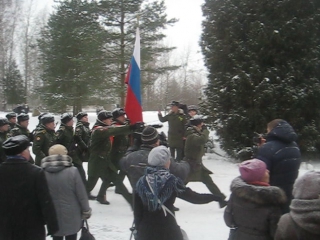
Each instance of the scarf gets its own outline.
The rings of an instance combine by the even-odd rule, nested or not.
[[[136,191],[139,196],[142,200],[143,204],[147,206],[149,211],[153,212],[161,209],[164,204],[171,196],[175,192],[178,194],[184,192],[186,188],[182,180],[178,178],[171,174],[170,174],[169,170],[162,167],[147,167],[145,171],[145,175],[139,179],[136,185]]]

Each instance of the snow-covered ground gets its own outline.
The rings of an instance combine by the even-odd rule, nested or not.
[[[177,199],[175,205],[181,210],[175,213],[178,223],[187,233],[190,240],[224,240],[228,239],[229,229],[224,225],[223,214],[224,209],[219,208],[218,203],[214,202],[203,205],[196,205]],[[108,201],[110,201],[111,205],[102,205],[95,201],[90,201],[90,205],[93,211],[92,217],[89,220],[90,231],[93,233],[97,240],[126,240],[130,238],[130,233],[129,228],[131,227],[133,219],[133,213],[130,207],[122,196],[114,193],[114,187],[108,189],[107,196]],[[226,157],[221,157],[226,154],[216,146],[215,150],[219,155],[212,153],[208,154],[203,158],[204,165],[211,170],[214,174],[211,176],[222,192],[229,196],[230,193],[229,188],[232,179],[239,175],[237,165]],[[144,112],[144,121],[148,124],[159,123],[157,116],[157,112]],[[189,183],[188,186],[200,193],[209,193],[205,185],[201,183]],[[315,168],[320,171],[320,163],[315,163],[311,165],[303,163],[300,170],[300,175],[311,169]],[[30,122],[29,129],[33,130],[38,122],[37,117],[31,117]],[[95,121],[96,113],[89,113],[89,120],[92,126]],[[97,195],[101,182],[99,181],[92,193]],[[159,130],[167,133],[167,123]],[[131,190],[129,181],[125,178],[125,185]],[[4,117],[6,113],[0,112],[0,116]],[[213,132],[210,135],[216,138]],[[59,121],[59,116],[56,116],[57,121]],[[85,162],[85,166],[85,170],[87,166]]]

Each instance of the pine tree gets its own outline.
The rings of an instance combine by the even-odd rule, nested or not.
[[[88,100],[89,96],[95,95],[101,89],[103,81],[105,78],[105,66],[104,51],[103,47],[106,41],[106,32],[99,24],[99,17],[95,10],[95,4],[87,0],[67,0],[59,4],[55,13],[51,15],[47,25],[42,33],[42,37],[39,41],[39,45],[42,53],[44,70],[43,79],[43,86],[38,90],[41,97],[52,111],[61,112],[66,110],[67,105],[73,106],[73,112],[77,113]]]
[[[209,80],[206,92],[207,99],[204,104],[214,123],[215,128],[221,140],[222,147],[231,154],[243,147],[252,145],[252,137],[254,132],[264,132],[268,122],[276,118],[281,118],[286,120],[292,125],[299,135],[299,144],[302,151],[312,151],[320,147],[320,83],[319,79],[320,63],[320,2],[315,0],[306,1],[298,0],[271,1],[233,0],[207,0],[203,6],[204,21],[201,42],[202,51],[205,57],[205,63],[209,71]]]
[[[158,44],[165,36],[161,31],[176,22],[176,19],[167,19],[165,12],[166,8],[163,0],[159,1],[133,0],[121,0],[117,1],[111,0],[101,0],[98,4],[103,25],[108,30],[107,49],[107,63],[109,75],[113,76],[108,80],[112,81],[115,94],[120,100],[120,105],[124,106],[125,89],[124,85],[127,67],[132,55],[135,37],[136,28],[139,26],[141,34],[141,73],[142,84],[152,84],[159,74],[162,74],[166,71],[176,69],[178,66],[169,66],[161,68],[153,65],[160,53],[168,52],[175,49]]]
[[[3,81],[3,86],[4,94],[5,98],[4,98],[7,104],[14,104],[12,105],[24,103],[26,102],[26,98],[24,90],[24,85],[22,77],[20,72],[15,61],[13,60],[9,65],[7,70],[6,71]]]

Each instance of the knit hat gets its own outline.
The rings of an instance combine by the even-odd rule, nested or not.
[[[17,119],[19,123],[25,121],[29,120],[29,115],[24,113],[22,113],[18,115],[17,118]]]
[[[171,156],[170,152],[167,147],[163,146],[159,146],[154,148],[150,151],[150,152],[148,156],[148,164],[152,166],[163,166],[169,161],[170,161]]]
[[[28,137],[24,135],[16,135],[18,136],[11,137],[6,140],[2,145],[2,149],[3,148],[6,155],[8,156],[12,156],[17,155],[21,153],[30,146],[31,146],[31,144]]]
[[[147,145],[151,145],[156,143],[158,141],[159,137],[158,131],[153,127],[149,126],[148,126],[142,131],[141,139],[142,143]]]
[[[57,144],[53,145],[53,146],[49,148],[48,154],[51,155],[67,155],[68,153],[68,152],[65,146],[64,146],[60,144]]]
[[[88,114],[84,112],[79,112],[76,116],[77,120],[80,120],[84,117],[89,115]]]
[[[256,159],[250,159],[252,160],[247,160],[239,164],[239,169],[241,176],[242,179],[246,182],[250,182],[261,181],[264,176],[267,169],[266,165],[263,161]]]
[[[14,112],[9,112],[11,113],[6,114],[6,118],[9,120],[12,118],[16,117],[18,115]]]
[[[298,178],[295,182],[293,190],[293,195],[295,199],[303,199],[307,200],[318,199],[320,198],[320,171],[309,171],[302,176]]]

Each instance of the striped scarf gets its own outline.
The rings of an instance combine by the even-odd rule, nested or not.
[[[145,171],[145,175],[140,178],[136,185],[136,191],[139,196],[142,200],[143,204],[147,206],[149,211],[153,212],[161,209],[163,204],[169,199],[174,191],[178,194],[184,192],[186,188],[182,180],[178,178],[173,175],[166,169],[162,167],[147,167]]]

